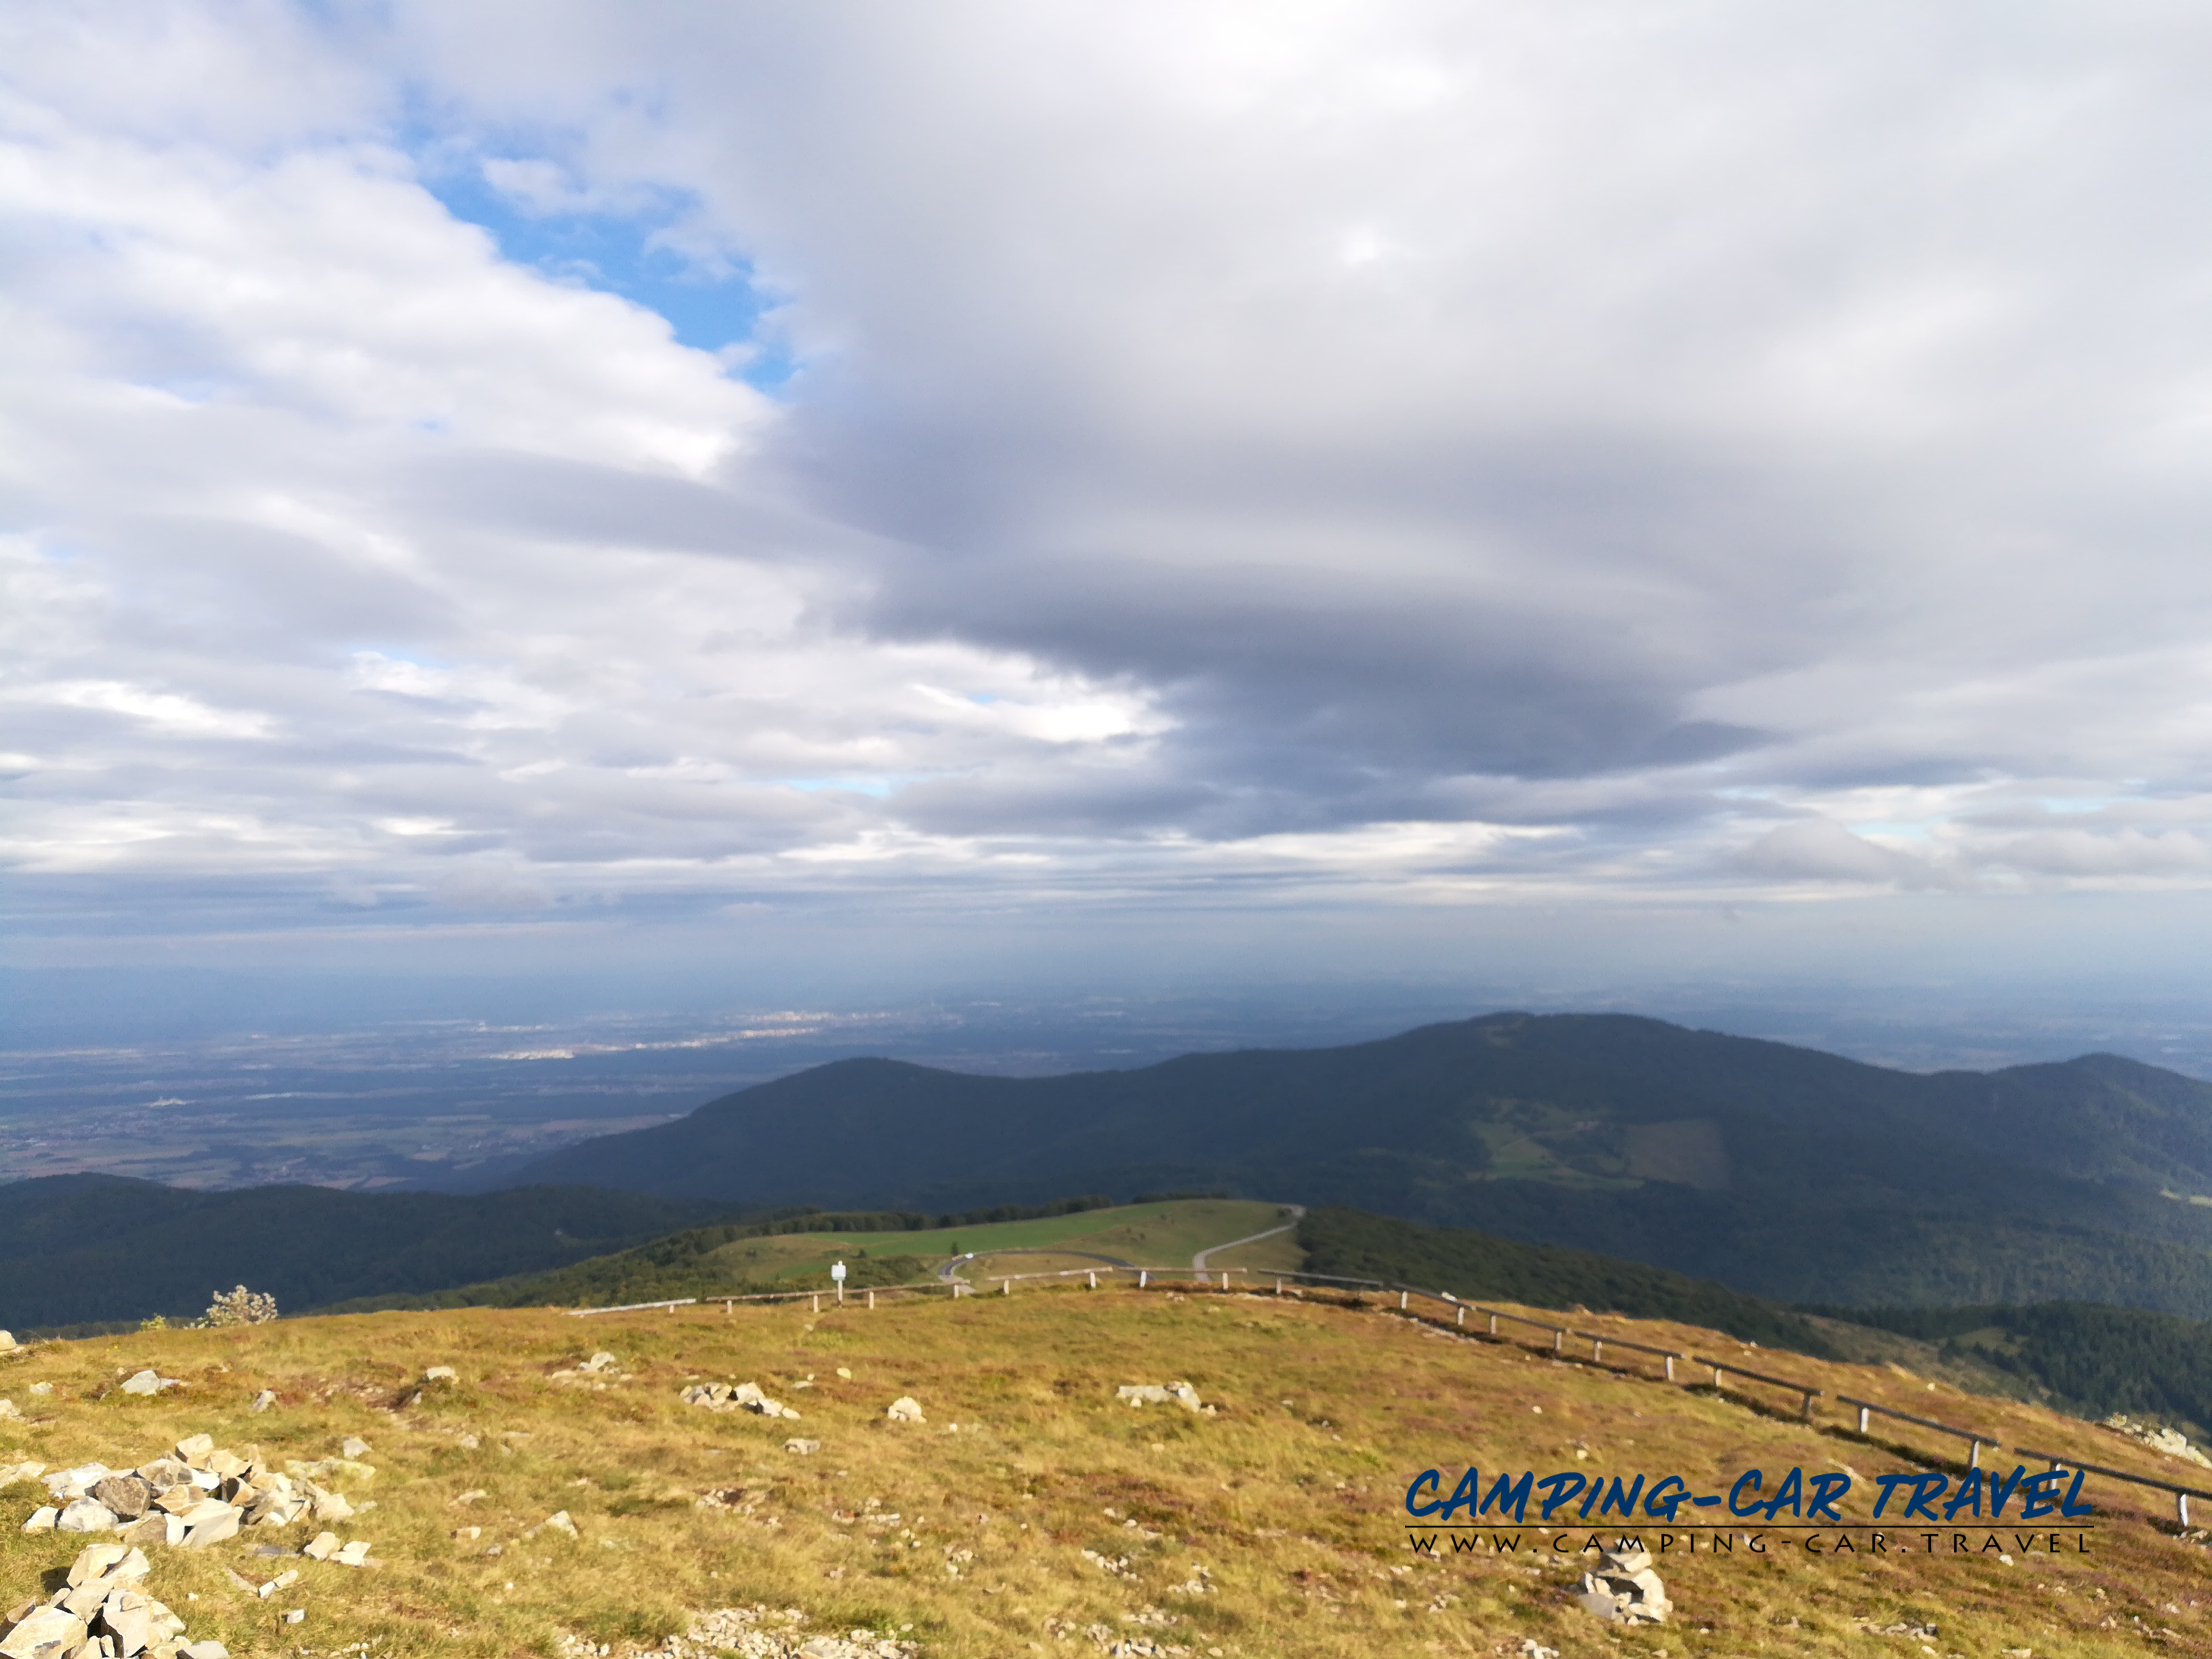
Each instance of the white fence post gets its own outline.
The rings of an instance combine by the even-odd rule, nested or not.
[[[1011,1277],[1001,1280],[1002,1296],[1011,1296]]]
[[[820,1299],[818,1292],[811,1296],[811,1310],[817,1313],[820,1312]]]
[[[1097,1281],[1096,1271],[1091,1269],[1087,1275],[1089,1289],[1095,1290],[1097,1286]]]
[[[1463,1328],[1466,1321],[1466,1307],[1462,1304],[1457,1307],[1455,1323],[1460,1327]]]
[[[867,1300],[866,1304],[869,1310],[873,1310],[875,1306],[875,1291],[872,1288],[867,1291]]]
[[[1139,1275],[1139,1288],[1145,1288],[1148,1284],[1148,1272],[1140,1269]]]

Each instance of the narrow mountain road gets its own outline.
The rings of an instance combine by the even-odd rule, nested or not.
[[[1205,1270],[1208,1264],[1208,1258],[1217,1253],[1292,1231],[1306,1212],[1304,1206],[1291,1205],[1283,1206],[1291,1218],[1288,1223],[1236,1240],[1210,1247],[1195,1254],[1191,1265],[1196,1270]]]
[[[1026,1255],[1067,1256],[1098,1261],[1110,1267],[1127,1268],[1138,1265],[1111,1256],[1091,1252],[1042,1247],[1032,1249],[1000,1249],[966,1253],[942,1265],[936,1275],[942,1281],[951,1281],[960,1277],[956,1270],[982,1255],[995,1256]]]

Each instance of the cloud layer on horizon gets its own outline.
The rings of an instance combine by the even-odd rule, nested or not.
[[[25,4],[0,21],[0,620],[10,884],[34,933],[715,908],[804,894],[889,905],[1630,901],[2204,884],[2212,878],[2212,315],[2205,21],[2160,6],[2079,15],[1880,5],[1823,16],[1748,6],[642,7],[480,0],[319,9],[245,0],[162,8]],[[729,347],[688,347],[619,271],[520,252],[533,228],[621,240],[705,297],[743,276]]]

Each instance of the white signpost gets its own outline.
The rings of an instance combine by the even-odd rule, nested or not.
[[[841,1305],[843,1300],[844,1284],[847,1277],[846,1265],[841,1260],[835,1262],[830,1271],[836,1290],[837,1301]]]

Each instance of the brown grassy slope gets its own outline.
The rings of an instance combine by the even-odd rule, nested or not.
[[[256,1545],[301,1542],[312,1528],[257,1528],[205,1553],[160,1552],[149,1589],[239,1655],[323,1653],[368,1641],[378,1654],[549,1654],[562,1631],[609,1643],[656,1640],[702,1608],[751,1601],[805,1609],[816,1629],[907,1626],[931,1655],[1097,1654],[1096,1631],[1231,1656],[1516,1653],[1524,1636],[1576,1655],[1919,1654],[1920,1639],[1863,1635],[1859,1623],[1936,1625],[1939,1654],[2140,1654],[2147,1632],[2167,1628],[2166,1651],[2212,1650],[2212,1583],[2204,1551],[2149,1524],[2161,1504],[2097,1485],[2089,1495],[2131,1512],[2104,1516],[2091,1555],[2009,1554],[1809,1557],[1791,1547],[1721,1559],[1669,1555],[1661,1568],[1680,1611],[1668,1628],[1620,1632],[1565,1604],[1573,1560],[1536,1547],[1589,1535],[1522,1528],[1522,1554],[1419,1558],[1408,1553],[1401,1499],[1407,1477],[1427,1466],[1678,1474],[1713,1491],[1741,1468],[1911,1468],[1891,1451],[1705,1393],[1437,1333],[1390,1313],[1242,1295],[1059,1290],[811,1315],[802,1307],[571,1319],[538,1310],[390,1314],[50,1344],[0,1369],[0,1389],[42,1421],[0,1424],[0,1455],[135,1462],[195,1431],[282,1459],[329,1456],[347,1434],[368,1440],[374,1479],[338,1484],[378,1506],[337,1531],[372,1540],[379,1571],[254,1559]],[[2098,1462],[2155,1471],[2156,1455],[2069,1419],[1866,1369],[1745,1351],[1729,1339],[1659,1324],[1577,1319],[1662,1346],[1690,1348]],[[14,1531],[41,1495],[20,1483],[0,1495],[0,1577],[17,1600],[71,1559],[83,1539]],[[677,1392],[694,1378],[755,1381],[805,1414],[799,1423],[683,1407]],[[1115,1384],[1183,1377],[1223,1409],[1218,1418],[1113,1402]],[[599,1346],[620,1355],[629,1378],[605,1383],[551,1376]],[[191,1386],[150,1401],[113,1391],[124,1373],[150,1364]],[[298,1566],[302,1581],[270,1603],[236,1587],[225,1568],[262,1578]],[[927,1424],[889,1424],[883,1407],[902,1393],[923,1402]],[[574,1516],[580,1538],[523,1533],[556,1509]],[[455,1364],[462,1382],[410,1397],[431,1364]],[[793,1434],[823,1443],[811,1457],[781,1449]],[[246,1403],[265,1386],[283,1402],[257,1417]],[[1151,1609],[1173,1617],[1167,1626],[1124,1622]],[[286,1606],[307,1609],[304,1626],[276,1624]]]

